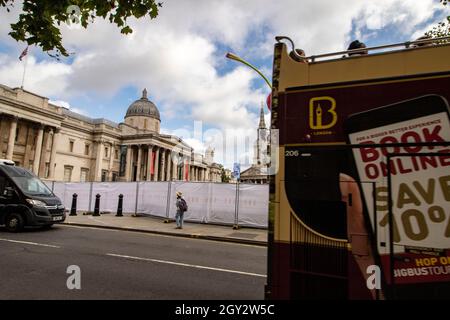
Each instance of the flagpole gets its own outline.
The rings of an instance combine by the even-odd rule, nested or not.
[[[21,87],[22,90],[24,88],[24,84],[26,72],[28,61],[28,50],[27,52],[27,53],[25,57],[25,61],[22,80]],[[28,49],[28,47],[26,48]]]

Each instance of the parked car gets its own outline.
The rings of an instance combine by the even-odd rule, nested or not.
[[[11,160],[5,159],[0,159],[0,165],[8,165],[15,166],[15,162]]]
[[[5,225],[7,230],[13,232],[17,232],[21,230],[26,226],[41,226],[49,228],[55,223],[61,223],[66,219],[65,209],[60,199],[34,174],[26,169],[0,161],[0,225]]]

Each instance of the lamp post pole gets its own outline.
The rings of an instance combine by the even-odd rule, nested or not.
[[[232,53],[227,53],[226,56],[227,58],[240,62],[249,67],[258,73],[265,81],[272,91],[272,86],[268,79],[255,67],[246,61],[236,55]]]

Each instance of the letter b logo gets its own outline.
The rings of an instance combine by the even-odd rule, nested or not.
[[[337,120],[336,106],[336,102],[333,97],[325,96],[320,97],[315,97],[310,100],[309,107],[309,123],[311,129],[328,129],[332,127],[336,124]]]

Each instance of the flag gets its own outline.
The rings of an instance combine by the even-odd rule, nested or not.
[[[151,160],[150,167],[150,174],[154,174],[155,172],[155,159],[156,153],[152,151],[150,151],[151,157],[149,158],[151,158],[150,162]]]
[[[185,178],[184,176],[185,181],[189,181],[189,165],[187,161],[185,163]]]
[[[22,61],[22,60],[28,53],[28,45],[23,51],[19,57],[19,60]]]
[[[233,177],[237,179],[240,179],[240,164],[238,163],[234,163],[233,168]]]

